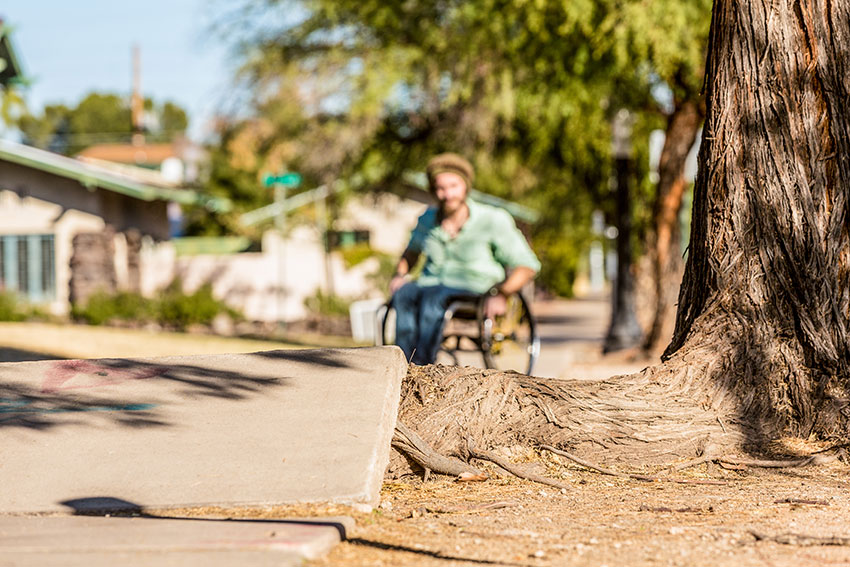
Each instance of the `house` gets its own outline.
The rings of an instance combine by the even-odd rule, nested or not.
[[[169,240],[168,204],[200,205],[221,210],[229,207],[229,201],[207,198],[193,191],[141,182],[127,175],[21,144],[0,140],[0,288],[17,292],[30,301],[47,306],[55,314],[67,313],[72,302],[83,302],[95,291],[135,290],[150,294],[158,283],[158,244]]]
[[[268,229],[263,234],[259,249],[248,250],[248,240],[235,237],[194,237],[173,239],[174,272],[167,277],[180,279],[185,291],[190,292],[205,284],[211,285],[214,296],[240,312],[249,320],[271,323],[296,321],[309,316],[305,300],[320,293],[352,299],[382,296],[385,290],[375,286],[374,276],[381,266],[376,255],[350,266],[346,259],[346,249],[349,244],[366,241],[373,251],[395,256],[400,253],[418,216],[426,206],[420,202],[391,195],[358,195],[349,198],[327,235],[331,247],[327,248],[324,226],[313,221],[289,217],[284,230]],[[303,192],[286,201],[285,209],[291,212],[302,207],[320,205],[329,192],[320,188]],[[258,222],[274,218],[279,207],[277,203],[241,217]]]
[[[200,165],[204,157],[204,152],[199,146],[185,138],[179,138],[171,142],[161,142],[157,143],[147,142],[142,135],[134,135],[132,143],[97,144],[86,148],[74,157],[84,161],[107,167],[111,164],[122,164],[156,172],[164,183],[178,185],[197,181]]]
[[[307,316],[304,300],[320,291],[355,298],[381,294],[369,277],[379,266],[375,257],[350,268],[339,248],[326,255],[323,230],[309,223],[291,227],[284,239],[277,230],[266,231],[259,251],[246,251],[245,239],[169,239],[168,204],[199,205],[223,211],[231,204],[225,200],[207,198],[195,192],[161,184],[158,176],[127,166],[72,159],[32,147],[0,140],[0,289],[15,291],[31,302],[46,306],[52,314],[68,314],[72,303],[83,303],[96,291],[132,290],[150,297],[179,277],[185,291],[190,293],[206,283],[212,285],[215,296],[241,312],[250,320],[271,322],[297,320]],[[389,195],[351,198],[340,219],[338,232],[344,239],[350,228],[367,237],[374,249],[396,255],[424,206],[421,202]]]

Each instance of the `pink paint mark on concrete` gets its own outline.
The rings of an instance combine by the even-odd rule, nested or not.
[[[93,361],[83,360],[65,360],[55,362],[47,372],[42,384],[41,393],[53,393],[61,390],[88,389],[120,384],[125,382],[150,378],[163,374],[168,369],[164,367],[118,368]]]

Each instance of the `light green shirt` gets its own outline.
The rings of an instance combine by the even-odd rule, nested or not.
[[[540,263],[507,211],[467,199],[469,216],[456,237],[452,239],[437,221],[438,211],[437,207],[430,207],[420,216],[407,248],[426,256],[423,272],[417,280],[420,285],[444,285],[468,290],[477,293],[483,293],[506,278],[506,268],[527,267],[539,272]]]

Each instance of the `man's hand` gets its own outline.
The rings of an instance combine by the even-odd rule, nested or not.
[[[486,318],[493,318],[499,315],[503,315],[506,311],[506,297],[500,293],[498,294],[489,296],[485,299],[484,310],[484,314]]]
[[[390,281],[389,286],[389,290],[391,295],[395,293],[399,289],[408,281],[408,277],[405,275],[395,275]]]
[[[532,280],[535,274],[534,270],[528,267],[518,266],[512,270],[506,279],[501,283],[491,289],[488,296],[485,300],[484,309],[484,315],[489,318],[505,314],[506,310],[506,298],[511,295],[520,291],[526,284]]]
[[[391,295],[400,289],[403,285],[409,281],[409,273],[412,267],[417,263],[420,253],[409,248],[407,248],[402,255],[396,267],[396,271],[389,284],[389,291]]]

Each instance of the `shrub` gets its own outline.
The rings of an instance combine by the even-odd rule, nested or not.
[[[73,317],[93,325],[102,325],[116,320],[131,321],[142,323],[154,321],[166,327],[183,330],[194,324],[209,325],[218,313],[226,313],[235,319],[241,319],[240,314],[213,297],[211,285],[207,284],[191,294],[185,294],[179,281],[174,281],[157,299],[149,299],[132,292],[120,292],[116,294],[101,292],[92,295],[84,306],[74,306],[72,310]]]
[[[309,311],[322,315],[338,316],[342,315],[347,317],[349,313],[349,308],[351,304],[350,300],[331,294],[326,294],[321,290],[317,290],[315,295],[305,299],[304,304]]]
[[[105,292],[97,292],[89,298],[84,307],[74,305],[72,309],[72,318],[82,320],[93,325],[102,325],[112,320],[137,321],[142,322],[152,320],[155,311],[155,307],[152,301],[135,292],[120,292],[116,294],[109,294]]]
[[[27,310],[15,293],[7,291],[0,291],[0,321],[9,321],[13,322],[22,321],[27,318]]]
[[[232,316],[236,314],[221,302],[213,297],[211,284],[205,284],[192,294],[183,294],[178,281],[167,288],[157,302],[157,319],[161,324],[180,329],[185,329],[192,324],[202,324],[207,325],[211,323],[215,316],[222,312],[226,312]]]

